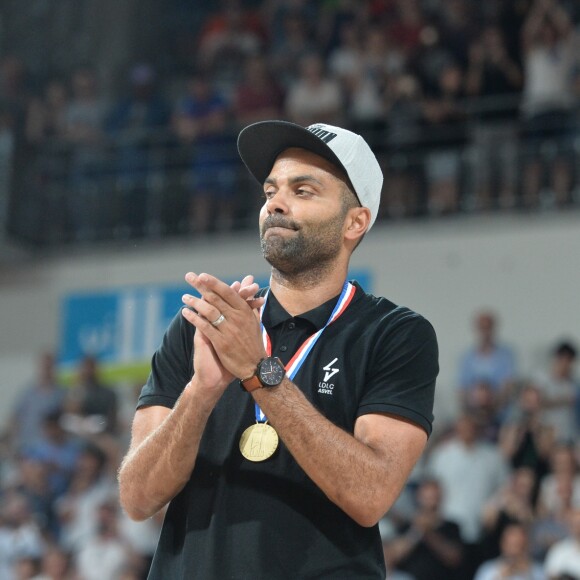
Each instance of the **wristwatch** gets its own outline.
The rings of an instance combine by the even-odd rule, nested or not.
[[[256,370],[252,376],[244,379],[240,379],[240,384],[246,391],[251,392],[261,387],[269,388],[277,386],[283,381],[286,371],[282,362],[278,357],[265,357],[258,364]]]

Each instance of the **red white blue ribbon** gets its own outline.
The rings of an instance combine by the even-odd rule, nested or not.
[[[286,373],[290,380],[294,378],[319,338],[326,328],[340,317],[344,312],[350,303],[356,292],[356,288],[352,283],[345,281],[339,298],[328,320],[324,326],[308,338],[299,348],[289,362],[285,365]],[[263,342],[267,355],[271,357],[272,349],[271,340],[262,322],[263,313],[266,305],[269,294],[269,289],[265,296],[265,301],[260,310],[261,329]],[[267,419],[256,402],[256,420],[263,423]]]

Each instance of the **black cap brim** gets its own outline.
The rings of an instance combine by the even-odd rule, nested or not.
[[[239,134],[237,144],[240,157],[250,172],[255,178],[262,185],[270,173],[276,159],[284,150],[291,148],[302,148],[315,153],[346,172],[346,170],[334,152],[319,138],[302,126],[287,121],[276,120],[257,122],[243,129]]]

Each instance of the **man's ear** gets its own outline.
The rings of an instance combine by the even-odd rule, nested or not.
[[[353,241],[356,243],[363,237],[370,225],[371,216],[369,208],[364,207],[358,207],[349,209],[347,216],[345,239]]]

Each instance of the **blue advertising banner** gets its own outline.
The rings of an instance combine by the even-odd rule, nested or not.
[[[159,345],[165,330],[182,305],[181,296],[187,292],[192,293],[192,288],[185,284],[178,286],[169,286],[153,285],[117,288],[104,291],[73,293],[63,296],[61,306],[60,362],[65,368],[73,366],[85,355],[89,354],[98,358],[100,362],[108,366],[124,365],[148,361]],[[350,272],[350,279],[355,278],[367,291],[371,291],[371,275],[369,270],[358,270]],[[268,277],[256,279],[260,286],[268,285]]]

